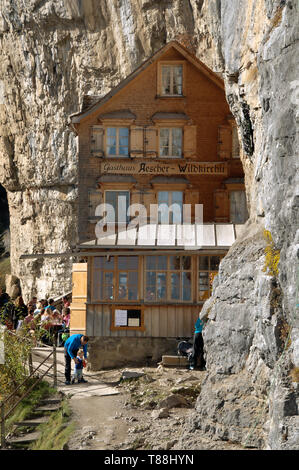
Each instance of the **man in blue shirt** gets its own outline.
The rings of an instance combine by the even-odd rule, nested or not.
[[[190,357],[190,370],[194,369],[197,365],[197,361],[199,360],[199,369],[201,370],[205,370],[205,362],[203,354],[203,346],[204,346],[202,334],[203,324],[204,326],[203,320],[201,320],[199,316],[196,322],[195,327],[193,346],[192,353]]]
[[[77,358],[77,354],[80,347],[84,347],[83,348],[84,357],[87,363],[87,345],[89,338],[82,334],[76,334],[70,336],[66,341],[64,346],[65,362],[65,384],[70,386],[71,382],[71,360],[74,359],[75,365],[78,361]],[[82,382],[88,382],[84,379],[82,379]]]

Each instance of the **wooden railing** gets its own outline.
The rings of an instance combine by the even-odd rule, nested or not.
[[[46,358],[34,369],[33,367],[32,354],[32,350],[30,349],[28,360],[28,364],[29,374],[23,382],[19,384],[15,390],[7,397],[1,401],[0,409],[1,407],[0,423],[1,445],[1,449],[5,449],[6,447],[5,423],[7,419],[21,402],[24,398],[28,396],[31,392],[44,377],[48,374],[50,370],[53,370],[53,386],[57,388],[57,365],[56,348],[55,343],[52,348],[50,347],[44,349],[50,349],[50,352]],[[5,411],[5,408],[8,403],[13,400],[18,396],[18,391],[27,383],[33,378],[37,378],[32,385],[27,388],[25,392],[15,401],[13,405],[9,410],[10,411]],[[40,368],[52,357],[52,362],[49,366],[45,372],[43,371],[41,376],[35,377],[36,372],[40,370]],[[12,331],[6,330],[6,333],[16,336]],[[28,339],[23,338],[24,342]]]

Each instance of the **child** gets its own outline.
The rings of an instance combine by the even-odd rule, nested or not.
[[[76,362],[73,377],[71,383],[74,384],[76,378],[78,379],[78,383],[84,383],[88,382],[83,378],[83,367],[87,366],[84,360],[83,350],[79,350],[79,351],[76,358],[78,362]]]

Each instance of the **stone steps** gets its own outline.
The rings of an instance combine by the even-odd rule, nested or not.
[[[23,421],[17,422],[14,424],[18,426],[30,427],[34,427],[45,423],[49,421],[50,417],[48,416],[43,416],[41,417],[28,419]]]
[[[51,403],[43,405],[42,405],[36,408],[35,407],[35,411],[39,412],[56,411],[60,409],[61,405],[60,403]]]
[[[7,442],[9,445],[24,444],[29,444],[37,440],[41,435],[41,433],[39,432],[33,432],[31,433],[25,434],[21,436],[18,436],[10,438]]]
[[[56,396],[42,399],[32,412],[31,416],[27,419],[15,423],[14,435],[7,439],[6,443],[9,447],[16,448],[20,449],[20,446],[24,445],[24,449],[26,449],[28,445],[40,438],[41,434],[39,431],[33,430],[38,426],[42,424],[46,424],[50,418],[49,412],[54,412],[60,409],[61,407],[62,396]],[[29,432],[22,434],[18,435],[18,428],[23,427],[29,428]]]

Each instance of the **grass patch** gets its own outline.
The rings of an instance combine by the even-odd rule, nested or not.
[[[69,419],[71,412],[67,401],[65,399],[62,403],[61,409],[51,415],[49,422],[38,426],[36,430],[41,432],[41,437],[34,443],[28,448],[31,450],[63,450],[75,428],[75,423],[69,423]]]
[[[5,290],[5,275],[11,273],[11,270],[10,257],[6,257],[4,258],[0,258],[0,289],[1,287],[4,292]]]

